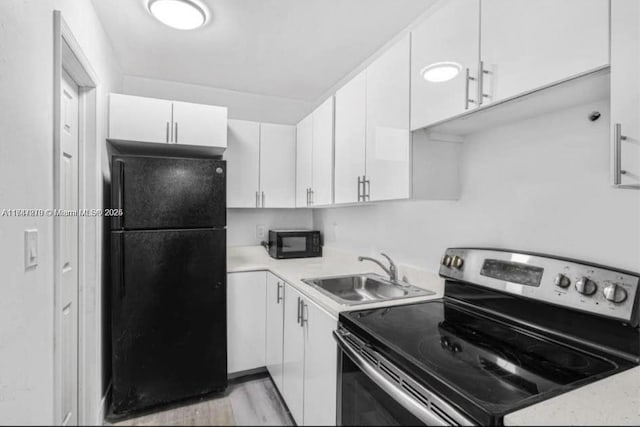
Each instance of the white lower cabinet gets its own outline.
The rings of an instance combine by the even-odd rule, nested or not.
[[[258,272],[228,273],[227,286],[227,343],[228,373],[230,374],[258,368],[265,366],[265,353],[266,331],[265,325],[266,309],[266,271]]]
[[[331,333],[338,327],[336,320],[289,285],[285,285],[285,292],[283,374],[283,397],[297,425],[336,425],[336,416],[337,347]]]
[[[266,306],[266,367],[274,383],[282,395],[283,391],[283,356],[284,334],[284,318],[285,284],[281,279],[271,273],[267,273]]]
[[[285,286],[284,333],[283,362],[283,384],[282,395],[296,424],[303,425],[304,421],[304,415],[303,408],[304,402],[303,398],[304,388],[304,365],[305,347],[304,330],[300,324],[300,312],[302,295],[292,287],[288,285]]]
[[[337,329],[337,321],[313,303],[304,300],[303,317],[305,336],[304,400],[304,425],[336,425],[337,355],[337,346],[331,333]]]

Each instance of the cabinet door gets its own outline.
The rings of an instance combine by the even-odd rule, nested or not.
[[[366,74],[363,72],[339,89],[335,96],[335,203],[352,203],[359,202],[360,187],[359,178],[365,175],[366,111]]]
[[[483,0],[481,8],[481,58],[490,74],[484,77],[486,93],[490,95],[486,103],[511,97],[576,75],[595,68],[608,65],[609,59],[609,0]]]
[[[292,126],[262,123],[260,134],[260,174],[261,208],[295,208],[296,150],[296,128]]]
[[[284,311],[285,287],[284,281],[272,274],[267,273],[266,310],[266,366],[270,374],[273,381],[280,392],[283,393],[283,377]]]
[[[234,273],[228,274],[227,293],[227,339],[228,373],[234,373],[259,368],[265,366],[265,340],[266,330],[265,326],[266,308],[266,272],[260,272]]]
[[[408,34],[375,61],[367,70],[367,122],[366,145],[366,168],[370,200],[378,200],[401,199],[409,197],[410,147],[409,115],[410,103],[410,38]]]
[[[640,2],[636,0],[613,0],[612,4],[611,61],[611,113],[612,135],[615,145],[616,131],[618,125],[620,133],[627,138],[620,142],[621,154],[621,169],[627,172],[621,176],[621,185],[640,185]]]
[[[334,100],[332,96],[313,112],[313,123],[312,164],[312,194],[311,199],[313,205],[328,205],[333,203],[333,141],[334,119]]]
[[[479,22],[480,0],[450,0],[442,4],[423,22],[412,31],[411,42],[411,77],[412,81],[411,92],[411,129],[415,130],[460,114],[476,106],[477,88],[475,80],[467,80],[467,76],[475,78],[477,74],[479,55],[479,39],[480,33]],[[422,76],[425,68],[448,62],[460,68],[458,74],[452,79],[445,81],[428,81]]]
[[[304,389],[304,425],[336,425],[337,355],[337,346],[332,335],[333,331],[337,329],[337,320],[311,302],[304,300],[303,321],[305,325],[305,358]]]
[[[181,144],[211,147],[221,148],[223,149],[227,147],[227,108],[225,107],[180,102],[173,102],[173,119],[174,125],[173,142]]]
[[[111,93],[109,97],[109,139],[118,140],[163,143],[170,143],[170,134],[172,107],[172,101]]]
[[[311,114],[298,123],[296,130],[296,144],[297,148],[296,153],[296,207],[308,207],[307,190],[311,188],[312,178],[312,152],[313,130],[313,118]]]
[[[232,208],[258,208],[259,170],[260,130],[260,124],[256,122],[236,120],[228,120],[229,145],[224,155],[227,164],[227,207]]]
[[[297,425],[303,425],[304,361],[305,354],[304,351],[304,330],[299,321],[299,303],[302,298],[301,294],[289,285],[285,285],[285,292],[284,336],[283,359],[283,384],[282,393],[293,418]]]

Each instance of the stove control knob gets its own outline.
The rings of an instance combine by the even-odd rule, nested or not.
[[[571,281],[568,277],[562,274],[558,274],[555,278],[554,283],[557,286],[562,288],[566,288],[570,285]]]
[[[593,295],[597,290],[597,284],[588,278],[587,277],[583,277],[577,281],[575,285],[576,290],[581,294],[588,296]]]
[[[441,261],[441,264],[446,267],[451,267],[452,259],[452,257],[448,255],[444,255]]]
[[[620,286],[616,284],[610,284],[604,288],[603,292],[605,299],[611,302],[617,303],[621,303],[625,301],[627,297],[627,293],[625,289]]]
[[[458,256],[454,256],[452,259],[452,267],[459,269],[462,267],[464,262],[462,258]]]

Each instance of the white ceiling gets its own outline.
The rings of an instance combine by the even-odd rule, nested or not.
[[[203,0],[212,11],[212,20],[204,27],[194,31],[182,31],[171,29],[158,22],[146,11],[146,0],[92,0],[105,29],[111,39],[124,73],[130,75],[210,86],[267,95],[314,101],[333,85],[409,24],[430,6],[435,0]]]

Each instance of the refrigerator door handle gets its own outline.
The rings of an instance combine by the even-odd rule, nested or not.
[[[124,191],[125,169],[125,162],[122,160],[116,160],[115,169],[118,172],[115,174],[113,184],[115,188],[116,196],[111,202],[117,205],[112,207],[123,213],[120,215],[114,215],[112,218],[112,227],[115,229],[121,229],[124,224]]]

